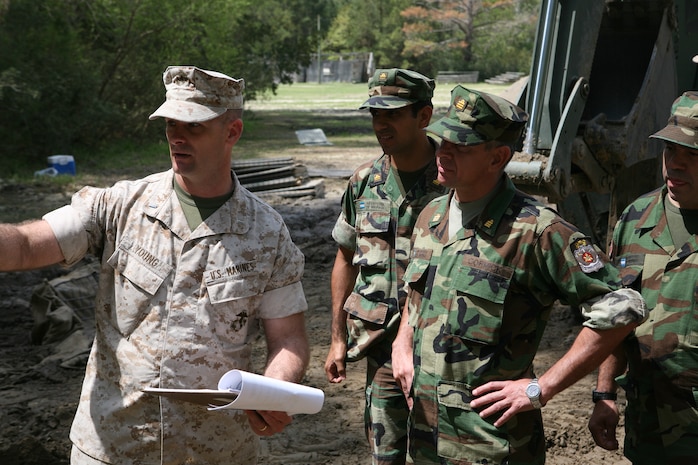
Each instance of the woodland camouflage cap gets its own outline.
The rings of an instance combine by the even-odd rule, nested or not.
[[[190,66],[169,66],[162,75],[166,90],[166,101],[148,118],[152,120],[158,117],[163,117],[185,122],[201,122],[210,120],[223,114],[228,109],[243,109],[243,98],[244,80],[234,78],[218,72],[205,70]]]
[[[435,84],[434,80],[414,71],[403,69],[394,68],[392,69],[377,69],[368,83],[369,91],[369,99],[358,108],[397,109],[421,101],[431,101]]]
[[[519,142],[528,117],[527,113],[517,106],[498,96],[468,89],[458,85],[451,92],[451,103],[445,117],[440,119],[426,127],[426,131],[436,135],[449,142],[460,145],[474,145],[495,140],[503,143],[512,144]]]
[[[692,149],[698,149],[698,91],[687,91],[675,100],[673,104],[667,126],[659,131],[650,136],[650,138],[655,138],[679,144]]]

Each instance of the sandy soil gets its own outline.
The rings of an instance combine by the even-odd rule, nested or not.
[[[323,366],[329,343],[330,313],[329,276],[335,252],[330,233],[338,211],[339,200],[346,180],[339,178],[326,178],[324,198],[268,199],[284,216],[294,239],[307,257],[304,285],[309,305],[307,325],[312,348],[312,359],[304,383],[323,389],[326,395],[325,405],[320,413],[313,415],[298,415],[293,423],[281,434],[262,440],[261,464],[323,464],[346,465],[370,464],[362,422],[365,367],[361,362],[350,366],[346,382],[333,386],[326,381]],[[56,348],[50,345],[36,346],[31,344],[30,335],[33,323],[28,305],[34,286],[63,272],[58,267],[45,270],[22,273],[0,273],[0,456],[4,465],[51,465],[68,464],[69,447],[68,432],[79,395],[83,367],[71,369],[61,368],[50,357]],[[595,379],[591,374],[552,400],[544,409],[549,465],[628,464],[619,452],[611,453],[595,447],[586,426],[592,407],[590,395]],[[551,319],[536,362],[539,374],[557,360],[569,346],[580,328],[572,309],[559,305]],[[376,154],[365,151],[348,153],[333,147],[300,147],[293,156],[298,162],[317,169],[332,170],[354,166]],[[33,194],[47,210],[63,203],[68,196],[55,192],[47,197],[45,193]],[[28,192],[0,183],[1,204],[8,205],[8,196],[27,200]],[[259,343],[259,364],[263,358],[263,344]],[[0,220],[6,220],[7,212],[0,209]]]

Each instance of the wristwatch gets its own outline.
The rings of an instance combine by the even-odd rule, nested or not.
[[[533,378],[530,382],[526,388],[525,392],[534,408],[537,409],[541,409],[542,405],[540,401],[541,390],[537,378]]]
[[[616,401],[617,399],[617,393],[613,392],[603,392],[595,390],[593,390],[592,393],[592,399],[593,403],[597,403],[600,400],[611,400]]]

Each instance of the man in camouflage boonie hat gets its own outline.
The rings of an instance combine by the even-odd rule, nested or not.
[[[147,388],[204,388],[217,386],[222,374],[231,369],[250,369],[252,344],[262,327],[268,355],[263,374],[287,381],[300,382],[310,361],[304,313],[307,308],[301,282],[305,257],[293,242],[280,214],[242,186],[231,168],[231,154],[242,132],[240,82],[220,73],[179,66],[166,69],[164,79],[168,99],[152,116],[167,118],[165,129],[171,168],[139,179],[119,181],[108,187],[85,186],[71,198],[71,203],[48,213],[41,220],[15,225],[0,225],[0,272],[34,269],[56,264],[72,266],[89,254],[100,262],[94,309],[95,334],[70,435],[72,464],[254,464],[258,462],[259,437],[280,433],[293,419],[285,412],[229,410],[224,414],[213,415],[201,406],[146,393]]]
[[[662,154],[664,185],[632,202],[621,215],[615,227],[610,252],[611,259],[619,267],[624,286],[640,291],[649,306],[652,317],[638,327],[623,343],[623,349],[604,362],[599,371],[596,390],[604,395],[597,402],[588,426],[598,446],[611,450],[617,449],[616,428],[619,418],[615,398],[618,386],[623,387],[626,394],[624,455],[635,465],[665,464],[672,465],[698,463],[698,407],[698,327],[696,323],[698,283],[698,91],[688,91],[674,101],[667,126],[649,137],[664,140],[666,144]]]
[[[346,363],[367,359],[366,387],[365,428],[374,465],[405,464],[407,449],[407,418],[410,410],[405,396],[393,377],[391,361],[392,342],[400,322],[400,313],[405,297],[403,274],[408,262],[412,229],[419,213],[429,201],[445,193],[446,189],[436,182],[437,172],[435,161],[436,142],[425,133],[424,128],[431,122],[434,81],[410,69],[379,69],[369,83],[369,98],[361,108],[369,108],[375,135],[384,152],[381,156],[358,167],[350,178],[342,200],[342,209],[332,234],[339,247],[332,273],[332,341],[325,365],[327,379],[333,383],[341,383],[347,376]]]
[[[426,128],[443,139],[436,155],[440,182],[452,188],[450,193],[429,203],[418,217],[412,236],[411,259],[404,276],[408,292],[402,324],[393,344],[393,367],[396,378],[413,401],[409,427],[409,464],[515,464],[542,465],[545,460],[545,439],[540,409],[556,394],[595,368],[588,360],[604,358],[647,314],[640,293],[622,288],[618,271],[590,239],[539,200],[516,189],[504,170],[512,155],[512,148],[520,139],[527,117],[526,112],[499,97],[457,86],[453,91],[451,105],[446,116]],[[584,326],[571,350],[538,379],[532,365],[553,306],[557,300],[581,308]]]
[[[435,85],[434,80],[414,71],[406,69],[394,68],[390,69],[377,69],[369,81],[369,98],[358,109],[374,108],[379,109],[398,109],[419,102],[431,102]]]
[[[458,84],[451,92],[451,103],[445,116],[427,127],[426,131],[436,135],[442,139],[458,145],[475,145],[490,141],[497,141],[515,146],[520,141],[523,130],[528,119],[527,113],[517,106],[498,96],[466,88]]]

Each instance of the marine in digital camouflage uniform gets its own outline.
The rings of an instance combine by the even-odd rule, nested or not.
[[[71,464],[175,465],[256,464],[259,435],[267,436],[282,430],[292,420],[286,413],[230,410],[210,413],[206,407],[143,393],[143,388],[215,388],[221,375],[232,369],[250,370],[251,344],[263,324],[269,353],[265,375],[298,383],[303,375],[309,356],[303,313],[307,306],[300,281],[304,264],[303,255],[293,243],[280,215],[240,185],[230,166],[231,152],[242,131],[242,80],[193,67],[168,67],[163,76],[168,98],[150,118],[165,118],[172,169],[137,180],[119,182],[108,188],[85,187],[74,195],[70,204],[45,215],[43,220],[18,226],[0,224],[0,269],[29,269],[60,262],[71,265],[90,252],[102,261],[95,311],[96,335],[88,361],[83,387],[70,435],[73,445]]]
[[[639,198],[625,209],[614,230],[611,257],[620,269],[624,285],[641,292],[650,310],[648,319],[627,338],[621,350],[601,365],[596,391],[613,394],[617,388],[613,378],[627,370],[617,381],[625,389],[627,402],[625,413],[625,456],[635,464],[689,465],[698,463],[698,310],[698,136],[698,91],[685,93],[675,100],[667,126],[649,137],[664,140],[663,163],[664,186]],[[611,395],[597,402],[590,423],[590,428],[598,444],[610,450],[618,447],[615,435],[619,412]]]
[[[621,288],[619,274],[597,247],[572,225],[537,200],[517,190],[504,171],[528,119],[525,111],[496,96],[455,86],[447,115],[426,128],[443,140],[437,152],[438,180],[452,188],[450,194],[432,201],[420,214],[413,233],[412,258],[404,277],[409,289],[407,311],[409,323],[402,325],[393,348],[393,364],[398,370],[413,361],[413,377],[397,376],[402,385],[411,386],[412,411],[410,417],[408,464],[542,464],[545,460],[545,441],[540,406],[595,367],[647,313],[639,293]],[[536,381],[533,362],[554,303],[558,300],[581,308],[585,324],[571,350]]]
[[[342,210],[332,234],[339,246],[332,277],[333,325],[332,342],[325,367],[329,381],[340,382],[346,377],[345,363],[367,359],[365,426],[374,465],[405,464],[408,406],[402,392],[392,377],[391,345],[400,321],[400,309],[405,300],[403,275],[409,258],[410,238],[418,214],[429,201],[445,193],[446,189],[437,183],[434,156],[436,145],[423,131],[431,118],[434,81],[414,71],[394,68],[377,70],[369,82],[369,99],[360,107],[371,112],[374,131],[384,151],[383,155],[357,168],[350,179],[342,201]]]

